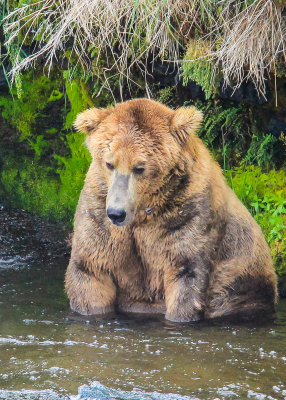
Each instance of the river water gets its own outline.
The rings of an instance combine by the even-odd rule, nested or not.
[[[31,217],[23,211],[12,212],[2,209],[0,213],[0,399],[59,400],[147,399],[162,400],[219,399],[286,399],[286,299],[281,299],[277,308],[276,320],[265,325],[242,325],[172,324],[160,316],[122,315],[107,320],[82,317],[71,312],[64,291],[64,274],[68,261],[68,250],[63,238],[68,234],[56,226]]]

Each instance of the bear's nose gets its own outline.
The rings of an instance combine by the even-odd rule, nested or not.
[[[124,209],[107,208],[107,214],[108,216],[115,225],[116,225],[124,221],[126,216],[126,213]]]

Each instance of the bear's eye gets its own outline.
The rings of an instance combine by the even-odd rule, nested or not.
[[[110,163],[106,163],[107,168],[111,170],[114,170],[114,165]]]
[[[145,169],[141,167],[136,167],[138,168],[134,167],[133,169],[133,173],[139,175],[141,175],[144,171]]]

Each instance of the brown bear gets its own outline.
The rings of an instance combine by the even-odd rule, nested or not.
[[[252,317],[272,312],[277,296],[277,282],[268,247],[259,226],[226,183],[221,170],[203,143],[195,134],[200,126],[203,116],[195,107],[180,108],[175,111],[149,99],[136,99],[105,109],[92,108],[79,114],[74,125],[77,129],[87,134],[86,143],[92,156],[92,160],[76,210],[71,258],[66,275],[66,288],[72,310],[84,315],[101,314],[117,311],[164,313],[167,320],[179,322],[197,321],[203,318]]]

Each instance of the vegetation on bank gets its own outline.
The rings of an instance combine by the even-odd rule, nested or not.
[[[110,87],[109,75],[117,75],[121,82],[126,78],[132,80],[132,75],[135,68],[140,69],[143,75],[149,72],[148,65],[159,58],[176,62],[185,55],[185,59],[204,61],[212,67],[214,80],[216,75],[220,74],[226,84],[231,84],[234,80],[236,85],[240,85],[245,79],[252,80],[261,93],[266,94],[265,74],[277,69],[277,65],[283,60],[286,29],[283,16],[285,2],[281,0],[246,0],[240,1],[218,0],[162,0],[158,1],[146,0],[79,0],[75,2],[60,0],[29,0],[25,2],[17,0],[2,0],[6,13],[4,20],[4,30],[7,48],[13,63],[12,73],[14,77],[37,60],[42,59],[50,70],[57,58],[65,56],[68,51],[68,62],[72,63],[75,58],[83,71],[93,74],[96,68],[105,79],[105,83]],[[27,52],[25,48],[34,43],[32,51]]]
[[[116,2],[104,13],[105,0],[98,2],[98,13],[94,12],[95,2],[31,1],[2,0],[2,15],[6,18],[1,32],[0,99],[1,120],[0,131],[0,202],[27,210],[50,219],[63,221],[71,226],[74,212],[90,159],[88,152],[83,144],[84,137],[72,130],[72,124],[78,112],[93,105],[103,107],[131,97],[151,97],[173,107],[194,104],[204,112],[205,118],[199,134],[224,170],[228,182],[260,225],[270,246],[278,274],[286,276],[286,130],[278,126],[275,132],[270,130],[269,120],[285,121],[286,96],[285,83],[286,70],[283,49],[285,37],[284,2],[271,0],[247,0],[240,2],[221,1],[219,8],[214,0],[194,1],[132,1]],[[9,70],[14,78],[13,84],[8,78]]]

